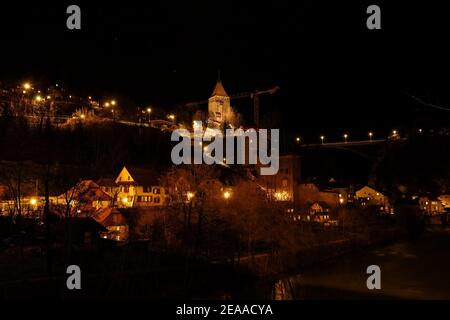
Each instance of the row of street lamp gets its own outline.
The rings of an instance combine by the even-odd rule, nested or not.
[[[113,115],[115,114],[115,108],[118,104],[118,102],[114,99],[110,99],[112,100],[107,100],[102,103],[103,107],[108,108],[110,108]],[[41,102],[47,100],[51,100],[51,96],[49,94],[45,97],[41,95],[39,90],[38,93],[35,97],[34,100],[37,102]],[[22,85],[23,90],[23,94],[25,94],[31,90],[35,90],[30,82],[24,82]],[[150,122],[150,118],[152,111],[153,111],[151,107],[149,107],[144,110],[141,112],[148,115],[148,119]],[[177,117],[173,114],[168,114],[167,117],[170,121],[174,122],[176,118]],[[92,101],[92,96],[89,96],[88,99]],[[60,85],[56,84],[56,88]],[[70,99],[73,96],[69,96]]]
[[[149,108],[146,108],[146,110],[142,110],[143,115],[144,114],[146,113],[148,116],[148,121],[150,121],[150,117],[152,112],[153,111],[151,107],[147,107]],[[174,121],[176,117],[174,114],[168,114],[167,117],[169,120]]]
[[[347,143],[349,138],[349,134],[345,133],[343,136],[344,142]],[[397,130],[393,130],[391,134],[392,137],[398,137],[398,132]],[[368,134],[369,140],[372,141],[374,134],[371,130]],[[295,140],[297,143],[301,143],[302,141],[301,137],[297,136],[295,139]],[[324,143],[325,137],[324,135],[320,135],[320,137],[319,137],[322,144]],[[419,129],[418,132],[421,133],[422,133],[422,129]]]

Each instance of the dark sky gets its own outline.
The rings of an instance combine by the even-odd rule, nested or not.
[[[445,6],[424,1],[413,4],[407,1],[318,1],[262,1],[246,2],[216,1],[212,4],[164,1],[121,1],[117,3],[84,1],[6,4],[0,3],[0,21],[1,53],[0,72],[1,80],[44,79],[61,82],[99,94],[110,92],[128,97],[137,103],[169,107],[180,102],[207,98],[212,90],[220,67],[223,82],[229,94],[280,85],[281,89],[276,97],[261,99],[262,108],[279,111],[283,117],[283,126],[299,132],[360,131],[385,129],[417,121],[435,110],[425,110],[403,92],[408,92],[434,103],[450,106],[448,86],[450,52],[448,48],[450,26]],[[69,31],[66,27],[66,7],[71,4],[79,4],[82,11],[82,31]],[[382,30],[371,31],[366,29],[366,7],[377,3],[382,9]]]

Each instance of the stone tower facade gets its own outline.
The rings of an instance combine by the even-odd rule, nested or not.
[[[233,121],[232,116],[232,111],[230,103],[230,98],[227,94],[220,80],[218,80],[215,86],[211,96],[208,100],[208,118],[210,124],[216,127],[221,127],[224,123],[229,124]]]

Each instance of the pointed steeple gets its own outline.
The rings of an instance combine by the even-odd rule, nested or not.
[[[211,96],[221,96],[228,97],[228,96],[224,88],[220,79],[219,79],[216,84],[213,91]]]

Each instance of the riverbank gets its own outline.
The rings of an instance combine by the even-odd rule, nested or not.
[[[450,243],[450,228],[436,227],[429,227],[418,239],[407,239],[403,238],[393,242],[368,247],[363,250],[301,268],[297,274],[286,275],[274,281],[274,290],[278,295],[278,299],[450,299],[450,257],[448,250]],[[370,265],[378,265],[381,270],[381,290],[368,290],[366,284],[367,277],[366,268]]]

